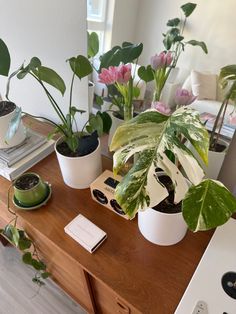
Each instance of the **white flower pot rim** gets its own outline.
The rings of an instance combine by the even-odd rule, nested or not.
[[[161,215],[165,216],[165,215],[169,216],[168,215],[174,216],[178,216],[181,212],[182,214],[182,210],[178,211],[180,212],[174,213],[164,213],[151,207],[152,209],[153,210],[157,212]]]
[[[59,142],[62,142],[64,138],[63,136],[61,137],[56,141],[54,145],[54,149],[55,149],[57,153],[65,158],[74,160],[76,158],[80,159],[84,159],[88,156],[90,156],[96,154],[96,153],[100,146],[100,140],[98,137],[98,144],[95,150],[88,154],[83,156],[76,156],[72,157],[61,154],[57,149],[57,144],[58,146]]]
[[[226,153],[227,150],[229,146],[229,144],[226,140],[222,139],[219,139],[218,142],[218,144],[224,145],[225,147],[225,149],[224,150],[220,152],[212,150],[209,149],[209,151],[215,154],[219,154]]]
[[[13,114],[17,107],[14,103],[13,103],[15,106],[15,108],[10,112],[2,116],[0,116],[0,120],[1,119],[8,117],[10,115],[12,115],[12,112]],[[0,100],[0,102],[1,102],[1,101]]]

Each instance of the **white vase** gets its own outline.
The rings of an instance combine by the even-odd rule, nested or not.
[[[111,115],[112,121],[112,125],[109,132],[108,143],[108,147],[110,146],[112,139],[116,130],[124,121],[124,120],[117,117],[112,113]]]
[[[88,188],[93,181],[100,175],[102,171],[101,148],[99,139],[98,147],[91,153],[87,155],[79,157],[68,157],[61,154],[57,151],[57,145],[62,141],[61,137],[55,144],[55,149],[57,157],[65,184],[73,188],[78,189],[83,189]]]
[[[22,123],[21,121],[15,134],[11,139],[6,142],[5,140],[6,136],[9,126],[11,119],[14,117],[16,108],[15,110],[5,115],[0,117],[0,149],[9,148],[16,146],[23,142],[26,137],[26,134],[25,129]]]
[[[145,211],[138,212],[138,223],[139,229],[143,236],[149,241],[153,243],[158,245],[167,246],[172,245],[177,243],[183,239],[187,231],[187,226],[182,216],[182,212],[178,213],[171,213],[169,214],[160,212],[151,208],[147,208]]]
[[[91,81],[89,81],[88,86],[88,103],[89,113],[92,113],[93,106],[94,96],[95,84]]]

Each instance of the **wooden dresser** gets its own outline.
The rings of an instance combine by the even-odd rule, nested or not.
[[[141,313],[172,314],[177,306],[198,263],[213,233],[207,232],[194,234],[190,232],[179,244],[169,247],[156,246],[144,239],[138,229],[137,220],[127,221],[92,200],[89,189],[78,190],[67,187],[63,182],[55,154],[55,152],[35,166],[31,170],[41,175],[43,179],[51,183],[53,192],[52,197],[46,206],[34,211],[17,211],[20,217],[19,223],[35,241],[45,259],[55,281],[70,295],[90,313],[102,313],[106,314],[121,313]],[[79,212],[107,232],[108,238],[95,253],[90,254],[64,232],[64,228]],[[0,228],[10,220],[11,216],[6,210],[7,192],[10,182],[0,176]],[[46,133],[50,127],[26,119],[25,124],[30,123],[32,127]],[[111,159],[103,157],[104,168],[111,168]]]

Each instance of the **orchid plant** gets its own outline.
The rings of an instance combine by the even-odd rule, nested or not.
[[[197,46],[201,47],[203,51],[207,54],[208,52],[206,44],[202,41],[192,40],[185,41],[183,35],[187,19],[191,15],[195,9],[197,5],[193,3],[187,3],[183,5],[182,4],[181,9],[184,14],[184,19],[182,20],[179,18],[173,18],[167,22],[167,26],[170,29],[162,35],[164,36],[163,43],[166,50],[151,57],[150,64],[146,67],[140,67],[138,73],[140,78],[146,82],[154,81],[155,85],[153,96],[153,102],[160,100],[162,91],[169,76],[172,69],[176,67],[179,58],[181,54],[185,49],[187,45]]]
[[[209,138],[207,130],[201,122],[200,117],[198,112],[186,106],[178,109],[170,115],[161,113],[154,109],[150,109],[141,113],[136,117],[118,127],[112,141],[110,149],[115,152],[113,158],[113,170],[116,175],[123,169],[126,163],[133,156],[138,153],[139,158],[134,163],[132,167],[117,186],[115,193],[115,197],[122,210],[133,219],[138,210],[144,210],[148,207],[154,207],[168,196],[168,191],[158,179],[157,169],[162,169],[165,173],[172,180],[175,191],[175,196],[174,203],[176,204],[182,201],[182,214],[187,224],[192,231],[199,231],[214,228],[225,223],[236,210],[236,200],[234,197],[221,182],[208,179],[203,181],[204,173],[195,157],[189,149],[184,145],[184,141],[188,140],[198,153],[203,162],[207,165],[208,159]],[[186,182],[186,177],[193,184],[190,188]],[[170,159],[170,153],[175,157]],[[182,102],[186,97],[182,95]]]
[[[136,65],[138,59],[142,52],[143,48],[143,43],[133,44],[128,42],[124,42],[121,47],[119,46],[115,46],[110,50],[105,53],[100,57],[99,80],[103,83],[107,85],[108,89],[108,96],[111,100],[113,105],[117,106],[119,109],[118,114],[122,119],[127,120],[131,119],[133,116],[133,99],[138,97],[140,92],[138,85],[134,86],[134,78],[132,74],[132,64]]]

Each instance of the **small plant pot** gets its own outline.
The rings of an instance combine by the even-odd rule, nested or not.
[[[10,122],[14,116],[15,114],[16,109],[16,105],[14,103],[6,101],[1,101],[0,104],[0,149],[9,148],[16,146],[23,142],[26,136],[23,124],[20,122],[18,129],[13,137],[6,142],[5,138],[9,127]],[[3,109],[7,107],[7,111]]]
[[[98,138],[98,145],[96,149],[88,155],[76,157],[68,157],[60,153],[57,148],[58,144],[62,143],[64,138],[60,138],[55,144],[55,149],[56,153],[63,179],[66,185],[76,189],[83,189],[88,188],[93,181],[101,174],[102,170],[101,151],[100,141]]]
[[[34,173],[25,173],[15,180],[14,185],[13,183],[14,192],[14,196],[19,204],[26,207],[34,206],[39,204],[44,201],[47,196],[48,191],[47,186],[47,185],[40,177],[40,176]]]

